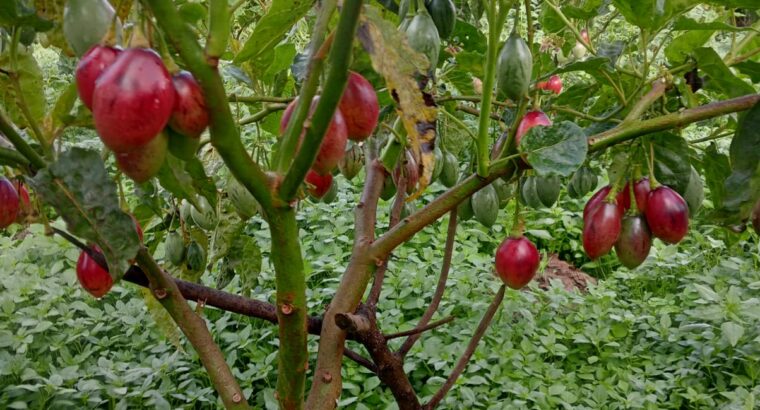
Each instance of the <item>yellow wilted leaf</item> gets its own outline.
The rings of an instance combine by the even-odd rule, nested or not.
[[[374,69],[384,77],[389,92],[396,103],[396,109],[407,133],[413,156],[421,170],[418,190],[406,200],[411,201],[418,197],[430,183],[435,162],[433,150],[435,146],[437,108],[431,94],[424,92],[423,87],[417,80],[421,72],[425,72],[428,65],[426,57],[410,48],[404,35],[397,30],[391,23],[383,19],[375,7],[365,6],[357,32],[357,37],[370,57]]]

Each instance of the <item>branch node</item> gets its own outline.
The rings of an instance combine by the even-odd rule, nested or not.
[[[284,315],[288,316],[292,314],[294,312],[294,308],[292,304],[290,304],[286,303],[286,304],[281,305],[281,311]]]
[[[236,403],[240,403],[242,401],[242,397],[239,393],[235,393],[232,397],[232,401]]]
[[[350,333],[361,333],[369,331],[371,326],[368,318],[364,316],[350,313],[337,313],[335,316],[336,325],[342,329]]]
[[[156,299],[160,300],[164,299],[167,295],[167,293],[166,289],[162,288],[157,288],[159,289],[155,289],[154,294],[156,298]]]
[[[328,372],[323,372],[322,377],[323,382],[326,383],[331,383],[332,379],[332,375]]]

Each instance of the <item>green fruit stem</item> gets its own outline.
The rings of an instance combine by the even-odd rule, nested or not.
[[[209,0],[209,28],[205,51],[206,56],[211,60],[219,62],[218,60],[226,50],[230,31],[230,14],[227,0]]]
[[[35,150],[31,148],[16,130],[13,125],[6,112],[0,106],[0,134],[3,134],[11,143],[16,148],[16,152],[23,156],[36,169],[41,169],[46,167],[46,162]],[[11,156],[10,151],[9,149],[8,156]]]
[[[150,288],[154,296],[167,311],[191,343],[208,373],[212,383],[227,409],[246,409],[250,408],[240,387],[233,375],[219,347],[215,342],[206,325],[205,320],[191,309],[172,277],[160,268],[147,249],[142,247],[135,258],[149,280]]]
[[[283,181],[279,191],[280,198],[287,202],[293,200],[306,174],[317,156],[320,146],[341,98],[348,79],[348,67],[353,49],[352,45],[358,22],[363,0],[345,0],[340,13],[340,18],[334,36],[334,42],[330,52],[330,68],[324,85],[322,94],[312,116],[299,150]],[[299,104],[305,103],[300,100]]]
[[[477,174],[482,177],[487,176],[489,171],[490,156],[489,147],[489,138],[490,118],[496,73],[497,58],[499,47],[499,42],[501,31],[507,16],[508,8],[505,0],[499,0],[499,4],[498,15],[496,11],[496,4],[497,0],[490,0],[488,7],[489,30],[488,37],[487,56],[486,61],[481,103],[481,113],[479,118],[479,122],[477,144]]]
[[[337,0],[324,0],[321,5],[312,33],[308,52],[309,58],[306,77],[302,84],[297,103],[283,136],[280,147],[274,154],[273,158],[274,170],[283,173],[288,169],[294,157],[304,123],[310,111],[312,98],[316,95],[325,61],[323,46],[328,45],[325,39],[329,23],[337,5]]]

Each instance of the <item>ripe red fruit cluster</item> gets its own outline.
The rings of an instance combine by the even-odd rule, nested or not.
[[[76,270],[77,278],[80,284],[85,290],[96,298],[100,298],[109,292],[114,282],[108,270],[102,266],[92,257],[87,252],[82,250],[77,261]],[[141,226],[132,215],[140,241],[143,241],[143,232]],[[96,245],[91,245],[91,252],[102,254],[101,249]],[[102,262],[105,263],[104,257]]]
[[[117,154],[117,163],[122,171],[137,182],[144,182],[158,172],[165,157],[167,148],[166,143],[154,143],[163,135],[162,131],[168,124],[176,132],[187,138],[197,139],[208,125],[209,117],[204,97],[200,87],[190,73],[182,71],[172,77],[157,53],[151,49],[138,47],[125,50],[104,45],[94,45],[79,62],[76,71],[77,88],[82,101],[93,113],[95,127],[103,143]],[[130,160],[123,160],[126,155]]]
[[[626,267],[633,268],[643,263],[649,253],[652,235],[668,243],[678,243],[688,233],[688,207],[685,200],[676,192],[667,186],[659,186],[651,191],[648,178],[642,178],[634,184],[633,189],[638,213],[627,213],[631,205],[630,187],[628,183],[614,198],[610,198],[611,186],[604,187],[595,193],[586,204],[583,214],[584,221],[583,238],[584,250],[591,259],[596,259],[606,254],[615,246],[618,258]]]
[[[27,215],[31,213],[32,209],[29,194],[25,186],[20,181],[10,182],[7,178],[0,176],[0,229],[5,229],[13,223],[22,220]]]
[[[307,173],[305,180],[308,188],[309,194],[313,197],[317,199],[321,199],[329,190],[333,181],[333,176],[329,173],[325,175],[321,175],[314,171],[315,170],[310,169]]]
[[[539,89],[550,91],[556,94],[560,94],[563,88],[563,84],[561,78],[557,75],[553,75],[546,81],[541,81],[536,84],[536,87]]]
[[[532,242],[523,236],[508,236],[500,245],[496,252],[495,261],[496,270],[499,276],[508,287],[515,289],[520,289],[529,283],[537,272],[540,261],[540,256],[538,250]]]
[[[379,105],[376,93],[371,84],[367,79],[355,72],[349,70],[349,77],[344,91],[339,104],[339,108],[343,115],[346,121],[347,130],[349,139],[356,141],[361,141],[371,136],[378,123],[379,113]]]

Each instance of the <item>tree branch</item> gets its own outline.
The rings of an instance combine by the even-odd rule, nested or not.
[[[230,37],[230,11],[227,0],[209,0],[209,26],[208,35],[205,47],[205,53],[211,65],[217,66],[219,57],[226,51],[229,35]]]
[[[328,128],[336,111],[348,78],[348,66],[350,62],[353,41],[361,10],[363,0],[344,0],[330,53],[330,69],[321,95],[308,126],[305,126],[305,134],[300,146],[279,190],[280,198],[286,201],[292,200],[303,182],[305,176],[315,159]],[[311,101],[302,102],[310,106]]]
[[[275,103],[288,104],[295,99],[292,97],[285,97],[263,96],[241,96],[234,94],[228,96],[229,102],[236,103],[244,103],[248,104],[263,103]]]
[[[274,169],[281,173],[287,170],[294,155],[301,135],[304,123],[310,111],[311,102],[317,91],[324,64],[325,55],[321,51],[330,20],[336,8],[337,0],[323,0],[312,33],[308,54],[310,59],[307,68],[307,75],[301,87],[299,99],[288,123],[279,148],[274,154]]]
[[[477,346],[487,330],[504,297],[506,285],[502,285],[493,300],[478,326],[465,351],[462,355],[444,384],[428,403],[422,407],[426,410],[434,409],[446,395],[453,386],[457,379],[465,369]]]
[[[415,329],[421,329],[425,328],[438,309],[445,290],[448,276],[450,269],[455,241],[457,224],[457,208],[453,208],[449,214],[449,221],[443,259],[440,273],[437,285],[430,303],[427,308]],[[397,355],[403,358],[411,349],[415,343],[421,336],[422,331],[410,333],[410,338],[407,338],[397,352]]]
[[[385,177],[383,165],[376,159],[373,140],[366,144],[366,176],[364,189],[360,201],[355,208],[355,235],[351,258],[334,297],[325,314],[320,339],[319,349],[312,387],[305,407],[312,410],[333,409],[341,391],[341,360],[347,333],[335,325],[335,316],[339,313],[353,313],[359,304],[375,266],[381,262],[370,257],[368,251],[375,235],[377,204]]]
[[[195,349],[208,373],[212,383],[227,409],[248,409],[249,406],[222,353],[209,332],[204,319],[197,315],[189,306],[171,276],[162,270],[153,259],[146,248],[142,247],[135,258],[149,279],[151,292],[172,317]]]
[[[266,176],[257,163],[252,160],[241,141],[239,131],[231,112],[223,82],[215,66],[208,64],[204,52],[196,41],[195,36],[181,17],[172,0],[142,0],[151,10],[164,32],[202,87],[210,115],[210,125],[211,143],[218,152],[236,179],[253,195],[267,212],[272,206],[272,198]]]
[[[276,103],[272,103],[270,104],[265,104],[262,110],[256,113],[244,118],[240,120],[238,124],[242,126],[261,121],[269,115],[280,110],[284,110],[287,106],[286,104]]]
[[[652,84],[652,89],[637,102],[626,116],[623,121],[624,122],[634,121],[639,119],[643,115],[647,108],[651,105],[664,94],[668,87],[667,82],[662,79],[657,79]]]
[[[385,339],[388,340],[401,337],[414,335],[422,333],[452,322],[455,318],[454,316],[450,316],[445,318],[428,324],[423,326],[418,326],[412,329],[405,331],[398,332],[384,335]]]
[[[46,167],[46,163],[40,155],[26,143],[19,133],[15,129],[11,121],[4,110],[0,106],[0,133],[4,135],[9,142],[15,147],[18,152],[25,157],[35,170],[44,168]]]
[[[17,150],[9,148],[0,147],[0,165],[9,165],[13,167],[22,168],[27,168],[29,165],[29,161],[21,154]]]
[[[402,171],[401,176],[397,182],[398,183],[395,198],[391,209],[389,225],[389,229],[396,225],[400,219],[401,213],[405,205],[404,199],[405,200],[407,185],[407,179]],[[383,283],[385,278],[385,274],[387,270],[390,257],[390,254],[376,270],[372,287],[367,298],[367,304],[371,306],[374,310],[381,295]]]

